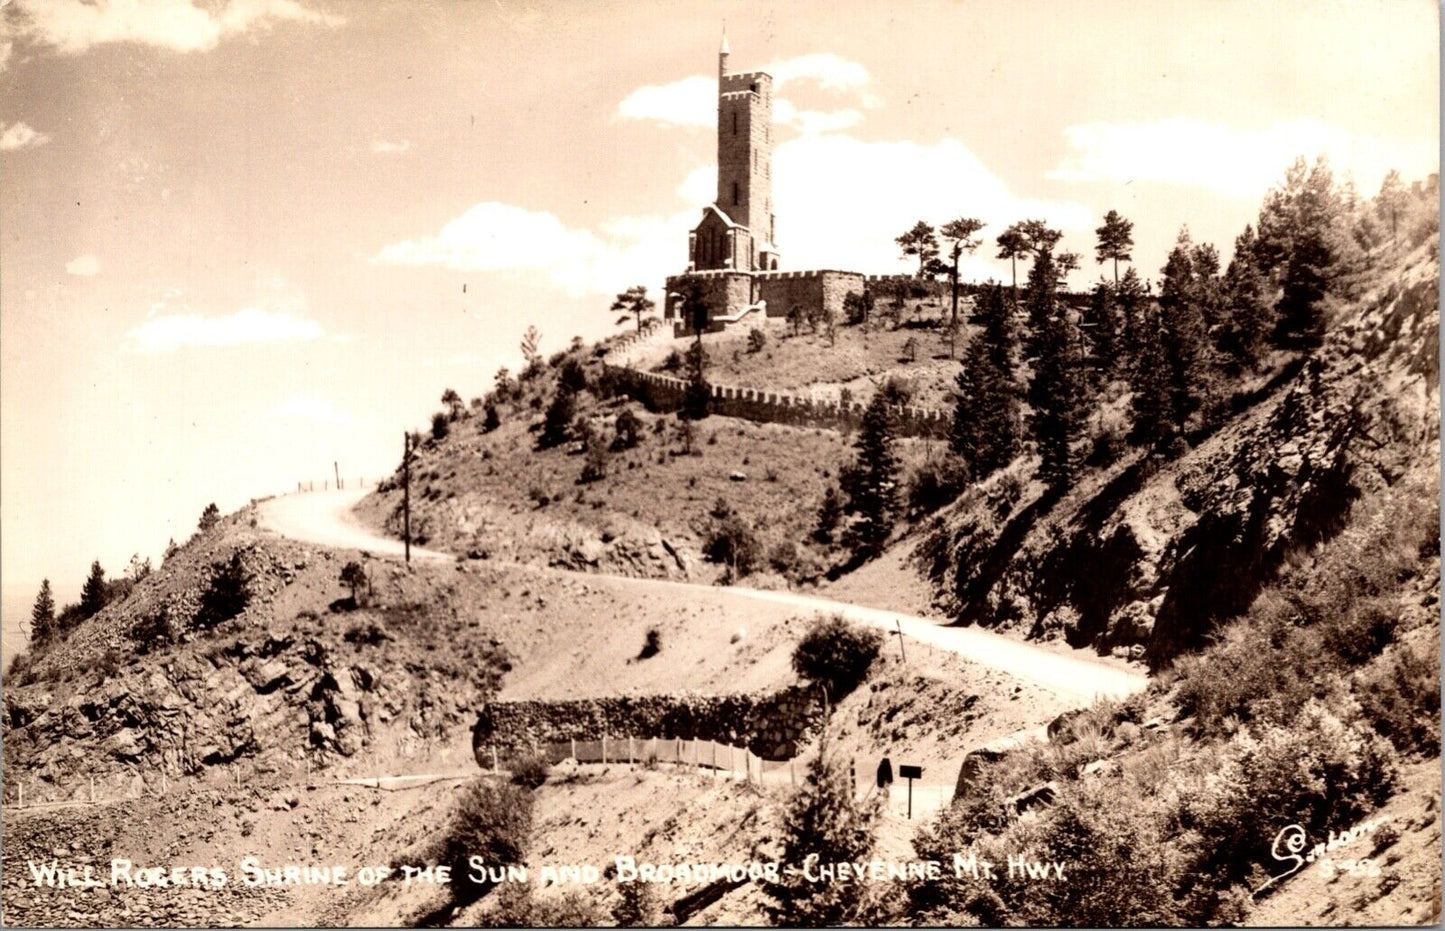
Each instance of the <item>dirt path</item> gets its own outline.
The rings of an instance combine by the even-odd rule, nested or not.
[[[1038,684],[1054,692],[1085,701],[1104,696],[1119,698],[1139,691],[1147,685],[1147,676],[1140,669],[1069,648],[1035,644],[977,628],[944,626],[927,618],[794,593],[711,586],[675,581],[611,577],[613,583],[642,590],[688,590],[694,597],[703,593],[725,605],[747,600],[789,605],[802,612],[837,613],[856,621],[958,654],[967,660]],[[375,555],[400,558],[404,547],[401,542],[379,536],[352,516],[351,509],[367,493],[365,489],[294,494],[271,499],[258,505],[263,527],[293,539],[321,546],[364,550]],[[425,562],[453,561],[453,555],[412,547],[412,559]],[[584,575],[563,570],[548,570],[559,574]]]

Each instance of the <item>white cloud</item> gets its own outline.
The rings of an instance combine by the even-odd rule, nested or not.
[[[871,78],[866,68],[860,64],[831,53],[813,53],[776,62],[762,69],[773,77],[775,89],[780,89],[786,85],[798,81],[809,81],[824,89],[842,91],[860,88],[868,84]]]
[[[12,34],[49,47],[62,54],[79,54],[92,47],[109,43],[130,42],[181,52],[209,51],[225,37],[287,21],[336,26],[345,22],[342,18],[309,8],[296,0],[228,0],[219,4],[198,5],[190,0],[16,0],[16,12],[9,28]]]
[[[67,273],[78,276],[89,277],[96,275],[100,270],[100,265],[97,258],[92,254],[85,254],[69,261],[65,266]]]
[[[549,285],[574,296],[591,293],[613,294],[632,284],[657,278],[659,270],[685,263],[687,232],[694,220],[691,211],[669,218],[627,217],[605,224],[597,233],[570,228],[553,214],[501,203],[485,201],[445,225],[438,234],[386,246],[373,259],[384,264],[431,266],[535,276]]]
[[[297,420],[323,427],[352,426],[362,422],[362,418],[337,409],[331,401],[307,395],[295,395],[274,406],[270,412],[273,417],[291,420]]]
[[[778,146],[774,163],[774,194],[780,252],[787,268],[842,268],[874,273],[907,268],[893,239],[923,217],[937,223],[959,216],[979,217],[988,224],[983,234],[988,239],[1022,217],[1039,217],[1068,234],[1092,229],[1093,211],[1081,205],[1019,198],[962,143],[951,138],[929,145],[910,142],[866,142],[844,135],[806,135]],[[990,260],[993,250],[983,247],[961,269],[965,277],[985,277],[999,274]],[[861,182],[848,185],[846,197],[839,197],[840,178]]]
[[[372,142],[370,147],[373,154],[398,154],[406,152],[413,146],[409,140],[403,139],[395,142],[382,139],[377,139]]]
[[[50,141],[50,136],[37,130],[25,123],[18,121],[7,125],[0,121],[0,127],[4,127],[0,135],[0,151],[12,151],[30,147],[40,146]]]
[[[1362,192],[1372,192],[1392,167],[1409,177],[1438,170],[1438,154],[1433,145],[1410,145],[1354,135],[1337,127],[1310,118],[1278,123],[1259,129],[1244,129],[1183,117],[1152,122],[1120,123],[1095,122],[1067,127],[1065,134],[1072,150],[1048,176],[1052,179],[1075,182],[1116,182],[1151,181],[1208,187],[1234,197],[1255,199],[1280,180],[1289,164],[1300,154],[1311,160],[1324,153],[1338,176],[1351,172]]]
[[[960,142],[948,138],[933,146],[906,142],[865,142],[843,135],[806,135],[780,144],[774,156],[774,195],[784,267],[850,269],[871,273],[906,269],[893,238],[923,217],[941,221],[960,215],[984,218],[994,233],[1022,217],[1040,217],[1067,233],[1088,233],[1094,225],[1093,212],[1080,204],[1019,199]],[[382,263],[485,271],[521,276],[572,295],[613,294],[639,281],[653,287],[685,267],[687,234],[700,218],[699,207],[714,200],[717,174],[712,166],[695,169],[681,182],[677,193],[693,207],[668,216],[615,217],[594,231],[572,228],[553,214],[495,202],[479,203],[433,235],[385,246],[373,259]],[[989,249],[983,249],[962,269],[967,277],[998,276]],[[867,179],[849,186],[847,197],[839,197],[839,179]]]
[[[717,78],[695,75],[664,85],[652,85],[638,88],[619,103],[617,115],[624,119],[647,120],[671,127],[714,128],[717,120]],[[829,53],[816,53],[776,62],[763,69],[773,76],[775,89],[801,82],[814,84],[823,89],[857,95],[859,104],[866,108],[879,106],[876,95],[862,91],[871,78],[862,65]],[[853,127],[864,120],[862,112],[856,108],[829,110],[799,110],[789,99],[774,97],[773,116],[775,124],[793,127],[804,133],[834,132]]]
[[[248,306],[228,316],[210,317],[195,313],[155,314],[127,334],[123,344],[127,351],[146,353],[168,352],[187,347],[206,346],[216,347],[273,342],[313,341],[323,336],[323,328],[315,320],[287,311],[270,311]]]
[[[636,89],[619,103],[617,113],[623,119],[648,120],[671,126],[708,128],[717,126],[717,79],[696,75],[661,86],[646,86]]]
[[[788,100],[776,97],[773,108],[774,123],[792,126],[804,134],[836,132],[851,128],[862,122],[864,117],[861,111],[851,108],[829,111],[807,110],[799,110]]]

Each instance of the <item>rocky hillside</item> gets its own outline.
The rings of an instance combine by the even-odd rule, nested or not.
[[[973,490],[933,520],[919,549],[921,562],[934,581],[937,603],[960,621],[1012,629],[1033,637],[1055,637],[1161,663],[1199,644],[1217,620],[1241,612],[1290,553],[1338,532],[1353,500],[1366,490],[1388,486],[1436,456],[1440,410],[1438,387],[1438,254],[1434,240],[1377,273],[1357,301],[1334,309],[1335,323],[1323,347],[1307,357],[1276,356],[1273,369],[1241,387],[1229,401],[1233,414],[1213,432],[1192,437],[1192,447],[1172,460],[1135,449],[1111,465],[1091,472],[1064,496],[1055,500],[1038,482],[1025,483],[1030,464],[1021,463]],[[1421,512],[1418,520],[1435,521],[1435,512]]]
[[[247,772],[339,767],[365,750],[368,758],[405,752],[406,746],[464,740],[472,708],[494,693],[508,660],[492,633],[462,626],[453,605],[475,596],[488,582],[450,568],[433,570],[435,578],[353,554],[312,549],[257,532],[248,508],[192,540],[118,603],[110,605],[5,682],[4,750],[8,768],[26,773],[30,800],[82,797],[95,777],[98,795],[132,792],[168,778],[217,772],[230,777],[233,763]],[[250,598],[238,614],[204,629],[194,620],[209,587],[234,557],[242,565]],[[353,559],[368,571],[370,592],[358,608],[339,580],[342,566]]]
[[[834,430],[713,417],[694,423],[650,412],[640,403],[613,394],[593,353],[579,350],[521,381],[500,407],[499,425],[489,430],[480,407],[447,422],[445,436],[420,437],[411,468],[412,531],[417,543],[459,555],[635,577],[712,581],[726,574],[723,564],[708,561],[708,542],[728,515],[736,515],[755,541],[749,586],[768,587],[815,580],[837,562],[837,552],[811,538],[826,489],[852,454],[852,436]],[[559,373],[575,361],[588,386],[577,392],[570,438],[553,446],[543,442],[546,409],[557,400]],[[400,469],[357,510],[369,524],[399,538],[402,532]],[[908,468],[936,453],[938,442],[908,438],[897,443],[900,460]],[[590,473],[587,443],[576,436],[597,436],[607,451]],[[635,440],[629,443],[618,440],[620,420],[633,419]]]

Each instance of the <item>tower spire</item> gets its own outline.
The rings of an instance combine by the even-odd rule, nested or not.
[[[728,61],[730,53],[726,30],[726,23],[724,19],[719,55],[719,71],[720,77],[728,75]]]

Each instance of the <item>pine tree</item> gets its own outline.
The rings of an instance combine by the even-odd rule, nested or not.
[[[541,334],[534,325],[529,325],[524,334],[519,347],[526,363],[522,376],[524,379],[534,377],[540,370],[543,364],[540,349]]]
[[[627,314],[632,314],[635,319],[637,332],[641,333],[644,316],[652,312],[655,308],[655,304],[647,295],[646,286],[638,285],[630,288],[618,295],[610,308],[611,312],[624,314],[617,320],[619,324],[627,322]]]
[[[217,507],[213,501],[206,506],[198,522],[198,528],[200,532],[204,533],[212,529],[220,521],[220,515]]]
[[[1236,372],[1253,369],[1259,362],[1267,339],[1274,326],[1273,313],[1265,297],[1266,282],[1257,265],[1255,235],[1252,227],[1247,225],[1235,241],[1234,254],[1226,272],[1224,286],[1227,317],[1223,325],[1220,346]]]
[[[833,542],[835,532],[841,520],[843,513],[843,501],[836,486],[828,485],[818,511],[816,527],[813,533],[814,540],[825,545]]]
[[[1037,355],[1028,397],[1033,408],[1033,431],[1041,457],[1039,476],[1052,489],[1065,489],[1072,482],[1077,466],[1074,444],[1080,435],[1082,426],[1081,338],[1077,328],[1069,319],[1067,309],[1056,297],[1056,269],[1051,252],[1043,251],[1037,255],[1030,273],[1028,299],[1031,318],[1039,321],[1035,342]]]
[[[910,230],[895,239],[904,256],[917,257],[919,264],[918,277],[922,278],[927,275],[931,263],[937,259],[939,250],[935,229],[925,221],[920,220]]]
[[[952,299],[950,321],[948,326],[949,352],[950,359],[954,356],[956,335],[958,328],[958,302],[959,270],[961,255],[965,252],[972,254],[981,242],[975,236],[986,224],[977,218],[958,218],[942,225],[939,233],[949,244],[950,263],[949,268]]]
[[[1117,290],[1120,280],[1118,269],[1119,261],[1129,261],[1132,257],[1130,251],[1133,245],[1132,234],[1133,223],[1119,215],[1116,211],[1111,209],[1105,216],[1103,225],[1096,229],[1096,258],[1099,263],[1112,260],[1114,283]]]
[[[979,313],[983,320],[983,329],[967,348],[963,366],[958,375],[953,425],[950,437],[951,448],[967,462],[974,476],[980,480],[1013,460],[1018,451],[1021,433],[1017,392],[1012,379],[1012,323],[1003,299],[1003,288],[990,282],[979,297]]]
[[[1052,489],[1067,489],[1072,482],[1078,468],[1078,457],[1073,447],[1082,433],[1082,390],[1077,331],[1061,312],[1047,322],[1040,340],[1040,354],[1034,381],[1040,387],[1035,393],[1043,396],[1034,411],[1034,432],[1040,455],[1039,477]]]
[[[1161,329],[1159,307],[1151,301],[1141,307],[1137,331],[1137,340],[1131,378],[1132,399],[1131,408],[1133,423],[1132,440],[1139,444],[1151,448],[1158,447],[1174,435],[1173,421],[1167,401],[1166,359],[1160,333]]]
[[[1000,247],[996,257],[1009,259],[1011,264],[1011,303],[1016,306],[1017,302],[1017,278],[1016,265],[1017,259],[1028,254],[1028,241],[1023,232],[1021,223],[1014,223],[996,238],[996,244]]]
[[[1201,243],[1194,246],[1190,256],[1193,273],[1193,293],[1205,325],[1207,335],[1218,341],[1226,313],[1224,285],[1221,275],[1221,266],[1218,252],[1212,244]]]
[[[855,862],[866,859],[873,848],[876,811],[854,800],[854,788],[847,769],[824,752],[811,762],[804,783],[790,798],[783,816],[781,862],[800,868],[809,858],[823,864]],[[762,887],[768,902],[764,905],[773,924],[797,927],[837,926],[856,922],[866,884],[857,882],[813,882],[799,868],[783,872],[777,882],[769,881]]]
[[[566,442],[575,419],[575,394],[560,385],[551,403],[545,412],[543,426],[538,442],[538,448],[543,449],[556,447]]]
[[[701,420],[707,418],[710,412],[712,392],[711,387],[705,376],[705,366],[706,354],[703,348],[699,334],[698,340],[689,355],[690,375],[684,394],[682,409],[678,415],[689,420]]]
[[[1083,321],[1087,326],[1091,349],[1089,356],[1090,367],[1100,382],[1106,379],[1118,363],[1119,340],[1119,328],[1115,304],[1117,288],[1102,280],[1095,286],[1085,310]]]
[[[1256,226],[1257,235],[1255,243],[1257,264],[1263,274],[1277,283],[1293,248],[1293,240],[1297,224],[1295,216],[1308,174],[1308,165],[1303,157],[1298,157],[1287,170],[1283,184],[1270,189],[1261,206]]]
[[[106,599],[106,583],[104,571],[98,561],[93,561],[90,572],[83,586],[79,605],[81,618],[87,618],[92,617],[105,607]]]
[[[1127,269],[1122,277],[1115,294],[1118,316],[1120,360],[1116,370],[1126,375],[1131,372],[1138,346],[1141,309],[1147,299],[1147,292],[1133,267]]]
[[[844,490],[848,497],[847,510],[853,517],[845,532],[844,544],[857,555],[872,556],[881,552],[893,528],[898,508],[898,479],[899,467],[893,448],[893,438],[887,399],[880,390],[873,397],[864,413],[857,443],[854,467],[845,474],[846,483]]]
[[[1060,277],[1060,267],[1052,252],[1062,234],[1047,228],[1040,220],[1030,220],[1023,223],[1022,230],[1034,255],[1026,287],[1025,305],[1028,321],[1028,333],[1025,343],[1025,352],[1030,359],[1037,359],[1040,349],[1040,339],[1056,304],[1056,294]]]
[[[1183,228],[1163,270],[1159,297],[1160,323],[1159,333],[1164,355],[1166,384],[1165,413],[1178,434],[1184,433],[1190,417],[1208,403],[1211,390],[1206,326],[1201,305],[1199,283],[1195,273],[1194,259],[1196,252],[1187,229]]]
[[[1310,348],[1319,345],[1323,338],[1324,326],[1322,301],[1331,288],[1332,279],[1339,274],[1340,248],[1334,226],[1339,217],[1339,207],[1327,161],[1321,156],[1309,174],[1294,206],[1291,245],[1283,270],[1276,337],[1281,344]]]
[[[1026,287],[1025,300],[1030,330],[1026,343],[1026,352],[1034,361],[1034,378],[1029,382],[1028,401],[1036,411],[1047,402],[1053,387],[1038,378],[1038,365],[1050,322],[1054,316],[1057,308],[1056,281],[1052,253],[1045,252],[1036,256],[1030,271]]]
[[[1324,298],[1333,291],[1359,255],[1344,226],[1344,205],[1325,156],[1321,156],[1310,168],[1301,157],[1288,170],[1284,183],[1269,192],[1259,214],[1255,247],[1259,268],[1278,292],[1275,342],[1282,347],[1310,349],[1322,341],[1324,329]]]
[[[32,610],[29,631],[32,644],[44,644],[54,637],[56,630],[55,604],[49,578],[43,580]]]
[[[1389,230],[1392,247],[1398,245],[1399,222],[1408,202],[1408,192],[1402,182],[1398,171],[1392,169],[1386,176],[1373,204],[1373,209],[1376,215]]]
[[[447,415],[450,420],[456,421],[465,413],[465,405],[459,393],[454,388],[446,388],[441,398],[441,402],[447,409]]]

